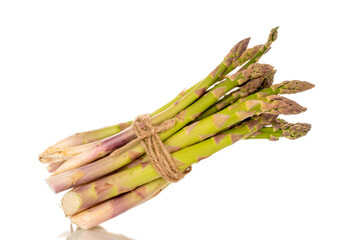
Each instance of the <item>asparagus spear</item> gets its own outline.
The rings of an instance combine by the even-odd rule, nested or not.
[[[248,66],[258,61],[266,52],[270,50],[272,44],[277,38],[278,32],[278,28],[280,27],[276,27],[272,29],[268,37],[268,38],[267,42],[263,45],[261,47],[255,55],[241,68],[244,69],[248,67]]]
[[[156,195],[160,193],[160,191],[169,185],[167,181],[161,178],[155,180],[139,187],[127,193],[115,198],[109,200],[93,208],[86,211],[80,213],[71,217],[71,221],[79,226],[83,229],[89,229],[98,225],[114,217],[119,215],[136,206],[150,199]]]
[[[103,139],[118,133],[132,125],[132,121],[126,122],[107,127],[86,132],[77,133],[62,140],[45,150],[40,156],[40,160],[49,154],[55,151],[59,151],[65,148],[72,147],[84,144]],[[250,59],[258,52],[262,45],[257,45],[248,49],[241,55],[237,61],[237,65],[241,66]],[[165,110],[169,107],[174,103],[179,100],[197,86],[197,83],[195,85],[186,90],[184,90],[178,94],[175,98],[151,114],[149,115],[153,116]],[[230,68],[226,73],[231,70]]]
[[[252,99],[255,99],[271,95],[280,94],[292,94],[305,91],[313,88],[314,86],[315,85],[305,81],[293,80],[291,81],[284,81],[278,84],[275,84],[270,87],[257,92],[245,98],[242,98],[237,101],[239,102],[244,101]]]
[[[304,136],[309,132],[311,128],[311,124],[301,123],[289,123],[284,120],[280,119],[276,119],[272,124],[273,124],[273,126],[267,127],[265,127],[251,134],[248,138],[251,139],[263,139],[265,138],[274,141],[278,140],[280,137],[284,137],[293,140]]]
[[[246,84],[245,88],[248,88],[247,85],[253,86],[252,82],[263,82],[263,76],[267,72],[269,68],[265,65],[254,64],[246,70],[239,71],[217,85],[211,89],[210,94],[209,92],[202,97],[195,103],[199,108],[191,107],[193,113],[195,110],[195,114],[199,114],[198,112],[203,109],[204,110],[210,105],[214,103],[225,93],[229,91],[238,85],[240,85],[244,82],[248,81],[255,77],[259,76],[257,80],[250,81],[250,84]],[[56,151],[45,156],[40,157],[41,162],[46,162],[63,161],[68,159],[73,156],[77,155],[86,150],[91,149],[97,142],[67,148]],[[177,126],[172,132],[180,128]],[[186,111],[189,113],[192,111]],[[212,97],[211,93],[214,95]]]
[[[54,162],[47,165],[47,171],[50,173],[54,172],[60,165],[64,163],[64,161],[59,161],[61,162]]]
[[[234,102],[241,97],[243,98],[258,90],[271,85],[275,71],[264,78],[262,77],[249,81],[242,86],[241,86],[239,90],[226,97],[213,106],[207,110],[197,118],[198,121],[222,109],[227,105]],[[294,80],[292,81],[285,81],[279,84],[273,85],[270,89],[266,90],[268,94],[289,94],[304,91],[314,87],[314,85],[310,83],[302,81]],[[44,162],[50,162],[63,161],[84,151],[88,149],[94,145],[94,143],[87,144],[70,148],[55,152],[43,159]],[[221,89],[221,85],[217,87]],[[221,84],[225,85],[223,81]],[[229,85],[227,89],[230,89]]]
[[[235,102],[241,98],[245,98],[251,94],[264,88],[269,88],[273,80],[273,76],[270,76],[262,82],[249,82],[249,86],[245,86],[223,98],[223,99],[200,115],[197,120],[203,119],[211,115],[229,105]],[[289,94],[296,93],[308,90],[314,87],[314,85],[308,82],[295,80],[290,81],[285,81],[281,83],[273,85],[270,89],[267,89],[261,93],[265,95],[278,94]],[[256,89],[258,83],[260,86]]]
[[[233,61],[227,69],[223,73],[219,78],[219,79],[223,78],[223,76],[230,72],[238,66],[240,66],[247,61],[249,62],[241,69],[244,69],[250,65],[252,63],[254,63],[258,61],[262,55],[266,53],[270,48],[272,42],[276,40],[277,36],[277,29],[279,28],[275,28],[273,29],[272,29],[267,42],[265,45],[258,45],[250,49],[247,49],[237,60],[234,56]],[[194,89],[197,85],[194,85],[194,86],[184,93],[186,95]],[[236,47],[236,45],[225,58],[231,57],[231,53]],[[166,105],[165,106],[161,108],[153,114],[155,115],[155,113],[160,113],[160,110],[164,109]],[[48,154],[49,151],[44,151],[46,152],[39,157],[44,157],[44,155]],[[173,104],[177,105],[178,101],[177,100],[176,102],[174,98],[173,103]],[[178,98],[179,98],[184,94],[179,94]],[[131,122],[127,122],[123,124],[131,124]],[[115,125],[115,128],[109,127],[111,129],[117,129]],[[53,150],[53,147],[49,149]]]
[[[237,65],[237,60],[245,51],[248,45],[249,39],[244,39],[237,44],[233,48],[220,64],[204,79],[197,84],[198,85],[182,98],[163,111],[152,118],[152,122],[155,126],[166,120],[171,118],[201,97],[206,90],[223,76],[226,75],[229,70],[233,70]],[[97,144],[91,149],[71,158],[54,171],[54,175],[82,166],[95,160],[102,157],[132,140],[136,137],[135,133],[131,127],[129,127],[121,132],[106,139]]]
[[[96,145],[100,141],[94,141],[96,142],[92,142],[85,144],[72,147],[59,148],[55,149],[53,147],[51,154],[50,152],[45,156],[40,156],[39,159],[42,163],[51,163],[69,160],[70,158],[90,149]]]
[[[86,208],[85,206],[91,206],[90,203],[84,205],[83,200],[86,200],[85,198],[81,198],[81,196],[77,197],[76,189],[80,189],[78,188],[74,189],[66,194],[65,195],[62,201],[63,208],[66,214],[70,216]],[[239,125],[238,130],[238,134],[249,134],[257,130],[273,121],[277,117],[270,114],[265,114],[255,117],[252,121],[248,121]],[[145,157],[144,163],[124,171],[117,173],[119,174],[126,173],[125,175],[130,176],[134,173],[136,173],[136,168],[139,168],[143,170],[149,165],[149,161]],[[105,185],[96,184],[96,187],[91,187],[87,190],[90,194],[89,196],[98,197],[97,193],[100,188]],[[205,150],[206,150],[211,154],[206,155],[207,156],[211,155],[214,148],[212,148],[214,144],[213,141],[208,141],[208,143],[201,146],[206,146]],[[81,200],[80,206],[72,205],[75,203],[79,203]],[[201,148],[195,148],[195,150],[201,152]],[[153,180],[154,180],[160,177],[158,174]],[[117,192],[119,191],[113,188],[113,192]],[[107,191],[104,188],[101,192]],[[75,202],[73,202],[73,196],[75,198]],[[135,188],[130,186],[129,191],[131,191],[130,187],[131,188]],[[111,187],[110,185],[106,184],[106,186]],[[132,179],[127,183],[131,183]],[[84,186],[80,186],[80,188],[84,188]],[[189,148],[194,148],[194,145]],[[156,172],[153,168],[153,170],[156,175]],[[89,202],[92,200],[87,200],[87,202]],[[217,139],[214,136],[213,139]],[[134,178],[135,181],[138,178]],[[205,156],[205,155],[198,155],[201,156]],[[83,207],[80,209],[76,208]],[[89,190],[92,188],[94,190]],[[137,170],[139,173],[139,169]],[[89,191],[93,191],[92,193]],[[233,138],[229,139],[232,140]],[[196,152],[193,153],[196,154]]]
[[[250,134],[244,135],[245,139],[267,139],[271,141],[277,141],[280,137],[284,137],[293,140],[305,136],[309,132],[311,128],[311,124],[301,123],[289,123],[282,119],[276,119],[272,123],[271,121],[272,126],[264,127],[260,128],[258,122],[259,116],[255,116],[245,122],[251,131],[252,130],[255,128],[250,126],[257,126],[258,131],[254,131]],[[118,170],[119,172],[133,167],[145,162],[144,157],[141,157],[123,167]],[[229,129],[225,132],[230,132],[233,130]],[[272,115],[270,116],[276,117],[276,115]],[[261,114],[261,115],[268,116],[265,114]],[[264,123],[270,123],[269,121]],[[243,124],[244,122],[240,123]]]
[[[59,149],[67,147],[72,147],[80,145],[85,144],[105,138],[123,130],[127,128],[131,125],[131,122],[124,122],[122,123],[116,124],[114,125],[101,128],[89,131],[77,133],[73,135],[67,137],[61,140],[44,151],[40,156],[42,155],[46,155],[47,152],[52,152],[52,149],[58,150]]]
[[[139,144],[119,154],[115,151],[111,155],[92,163],[76,169],[51,177],[46,180],[49,185],[56,193],[78,185],[89,182],[116,170],[126,165],[137,158],[144,153],[143,147]],[[247,100],[259,98],[263,96],[274,94],[300,91],[304,91],[313,87],[313,85],[309,83],[295,80],[296,81],[285,81],[279,84],[276,84],[270,88],[262,90],[247,97]],[[182,116],[185,114],[180,114],[177,118],[177,122],[182,122],[186,119]],[[160,135],[164,141],[165,137],[161,134]],[[244,101],[243,99],[238,101]],[[170,149],[172,152],[174,149]],[[171,141],[170,137],[169,141]]]
[[[275,95],[271,95],[263,98],[252,99],[233,104],[217,113],[183,128],[170,138],[164,141],[164,144],[172,151],[176,151],[184,147],[194,144],[214,135],[219,132],[232,126],[237,123],[246,119],[246,118],[266,112],[274,114],[297,114],[306,110],[306,109],[299,105],[295,102],[285,98]]]
[[[264,64],[253,64],[246,69],[238,72],[232,75],[223,82],[217,85],[200,99],[186,109],[179,113],[175,118],[175,125],[170,129],[159,134],[161,139],[165,140],[192,121],[210,106],[219,100],[222,95],[237,85],[260,78],[260,77],[265,78],[274,71],[272,66]],[[90,181],[113,171],[127,164],[144,153],[144,149],[140,143],[124,152],[122,149],[116,150],[109,156],[87,165],[51,177],[46,180],[50,187],[56,192],[62,191],[73,186]]]
[[[205,118],[217,112],[235,102],[240,98],[244,98],[250,95],[255,92],[265,88],[269,88],[272,84],[274,79],[274,75],[277,71],[273,71],[273,73],[268,76],[264,78],[260,78],[255,81],[251,81],[245,84],[235,91],[227,95],[217,103],[208,109],[200,115],[197,119],[198,120],[204,119]]]
[[[172,156],[178,160],[177,153],[183,150],[177,151],[182,148],[193,144],[199,148],[191,148],[194,152],[194,156],[203,156],[202,152],[213,151],[210,149],[202,149],[201,141],[214,135],[218,132],[224,129],[244,120],[249,117],[267,112],[275,115],[282,114],[297,114],[306,110],[306,109],[291,100],[275,95],[265,97],[255,100],[248,100],[240,103],[234,104],[230,106],[218,113],[204,119],[184,128],[163,143],[171,149],[176,151]],[[66,193],[62,201],[64,210],[67,215],[72,215],[105,200],[120,194],[131,190],[136,187],[160,177],[150,163],[151,167],[141,165],[109,176],[73,189],[72,191]],[[183,165],[178,167],[183,170],[194,162],[182,161]],[[191,159],[190,155],[187,156]]]
[[[80,213],[70,217],[72,222],[85,229],[89,229],[113,218],[132,208],[137,206],[139,204],[149,200],[156,196],[156,194],[150,196],[152,192],[161,191],[168,186],[163,178],[158,178],[158,179],[141,186],[132,191],[106,201],[96,206],[83,211]],[[270,127],[261,127],[269,123],[264,120],[262,124],[254,123],[259,121],[260,116],[257,116],[233,129],[229,130],[224,134],[233,134],[233,139],[232,143],[239,139],[266,139],[273,140],[274,133],[279,137],[286,137],[290,139],[294,139],[300,137],[305,136],[310,129],[310,125],[304,123],[277,125]],[[147,189],[153,187],[150,194],[146,195],[147,197],[140,198],[132,192],[145,188]],[[249,130],[247,133],[239,131],[239,128],[244,127],[246,124]],[[157,181],[162,182],[164,185],[159,184],[158,186],[154,187],[154,182]],[[123,206],[127,207],[125,211]]]

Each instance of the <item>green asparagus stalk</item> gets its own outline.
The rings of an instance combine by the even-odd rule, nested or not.
[[[237,132],[239,132],[239,128],[240,126],[245,127],[247,127],[249,132],[250,133],[245,136],[254,137],[258,132],[254,130],[256,129],[260,130],[264,126],[273,123],[275,123],[277,116],[277,115],[267,113],[263,113],[258,116],[254,116],[247,120],[243,121],[235,127]],[[148,161],[148,160],[145,155],[133,161],[121,168],[114,173],[119,172],[134,167],[142,163],[144,163]],[[229,128],[225,131],[229,132]],[[223,132],[217,133],[219,134],[225,132],[224,130]],[[278,124],[277,121],[276,124]]]
[[[250,71],[249,70],[245,71],[241,71],[233,75],[227,79],[223,81],[211,89],[211,93],[214,93],[216,99],[209,101],[208,93],[199,100],[200,102],[196,103],[203,109],[207,109],[205,108],[212,103],[217,101],[223,94],[229,91],[236,86],[240,84],[240,85],[244,82],[248,81],[243,88],[244,88],[244,91],[251,91],[250,87],[254,88],[254,85],[258,84],[264,81],[264,77],[260,76],[258,79],[254,79],[251,81],[249,81],[250,77],[246,77],[249,76],[256,77],[255,75],[251,76],[252,68],[253,67],[249,67]],[[67,160],[73,156],[80,154],[80,153],[89,149],[99,142],[94,142],[86,144],[58,150],[51,153],[46,156],[40,157],[40,161],[44,162],[48,162],[61,161]],[[254,71],[258,71],[260,75],[267,70],[264,66],[265,70],[261,70],[261,65],[254,65]],[[245,79],[241,79],[243,78],[242,72],[244,72]],[[197,112],[200,110],[196,110]]]
[[[175,134],[163,143],[171,150],[169,151],[176,151],[184,147],[194,144],[193,146],[200,144],[199,146],[203,147],[200,142],[214,135],[218,132],[244,120],[249,117],[263,113],[270,113],[275,115],[282,114],[296,114],[307,110],[293,101],[276,95],[273,95],[255,100],[248,100],[240,103],[234,104],[221,111],[217,114],[215,114],[184,128]],[[107,199],[128,191],[149,181],[155,180],[159,176],[152,166],[149,168],[141,166],[130,169],[120,172],[90,183],[75,188],[71,191],[65,194],[62,202],[64,210],[67,215],[72,215]],[[194,153],[195,155],[200,153],[200,156],[208,150],[199,148]],[[186,167],[183,169],[181,165],[179,170],[184,170],[188,167],[187,162],[183,162]],[[178,160],[176,152],[171,155]]]
[[[270,50],[272,44],[277,38],[278,32],[278,28],[280,27],[276,27],[272,29],[269,35],[267,42],[263,45],[261,47],[255,55],[241,68],[244,69],[245,69],[250,65],[254,63],[259,61],[259,60],[266,52]]]
[[[210,106],[216,102],[227,92],[238,85],[240,85],[258,78],[266,78],[268,75],[273,73],[273,67],[269,65],[255,63],[257,64],[253,64],[243,71],[239,71],[232,75],[224,81],[213,88],[201,98],[189,107],[178,114],[175,118],[175,125],[170,129],[159,134],[160,138],[164,140],[170,137],[176,132],[191,122]],[[109,156],[87,165],[51,177],[46,180],[49,185],[55,192],[59,192],[71,187],[87,182],[111,172],[127,164],[144,153],[144,149],[140,143],[124,152],[123,149],[116,150]]]
[[[51,177],[46,180],[49,185],[56,193],[78,185],[86,183],[112,172],[128,164],[140,156],[144,153],[143,147],[139,144],[129,149],[125,152],[118,153],[115,151],[111,155],[92,163],[76,169]],[[272,87],[253,94],[245,99],[254,99],[273,94],[284,93],[292,93],[304,91],[313,87],[314,85],[306,82],[294,80],[296,81],[285,81],[282,83],[273,85]],[[183,122],[187,123],[191,120],[185,121],[184,114],[177,115],[176,122]],[[160,134],[162,141],[166,139],[163,134]],[[178,148],[170,148],[170,151],[173,151]],[[168,141],[172,142],[172,136]],[[242,99],[238,101],[243,101]]]
[[[109,200],[93,208],[75,215],[70,218],[73,223],[79,226],[83,229],[89,229],[98,225],[129,210],[130,209],[150,199],[161,191],[170,184],[167,181],[161,178],[155,180],[139,187],[125,194],[119,196],[115,198]]]
[[[273,125],[271,126],[261,128],[257,127],[258,131],[254,131],[250,134],[246,135],[246,139],[267,139],[271,141],[277,141],[280,137],[284,137],[293,140],[305,136],[309,132],[311,128],[311,124],[301,123],[289,123],[282,119],[275,119],[271,124]],[[141,157],[132,162],[117,171],[122,171],[131,168],[145,162],[144,157]],[[256,116],[251,118],[251,120],[247,120],[246,123],[250,130],[254,129],[250,126],[255,126],[258,122],[258,116]],[[226,131],[229,133],[232,129]],[[270,115],[275,117],[277,115]],[[264,113],[263,115],[267,116]]]
[[[166,120],[171,118],[200,98],[206,90],[223,76],[237,67],[238,63],[238,59],[245,51],[248,45],[249,39],[245,39],[237,44],[217,67],[204,79],[198,83],[198,85],[182,98],[174,103],[168,108],[152,118],[152,124],[157,125]],[[134,139],[137,136],[131,126],[123,131],[104,140],[97,144],[92,148],[77,155],[67,161],[58,168],[54,173],[54,175],[82,166],[104,156]]]
[[[265,127],[251,134],[248,138],[249,139],[268,139],[272,141],[277,141],[280,137],[284,137],[293,140],[304,136],[309,132],[311,128],[311,124],[301,123],[289,123],[284,120],[280,119],[276,119],[273,124],[273,126],[267,127]]]
[[[238,66],[240,66],[244,63],[249,60],[249,61],[246,65],[246,67],[250,65],[249,63],[253,63],[258,61],[262,55],[266,53],[270,48],[271,43],[276,40],[277,32],[277,28],[273,28],[271,32],[267,42],[265,45],[258,45],[250,49],[248,49],[237,59],[234,58],[235,60],[222,75],[219,79],[221,79],[225,75],[230,72]],[[174,104],[178,103],[175,99],[181,98],[185,93],[185,95],[188,93],[196,87],[196,85],[194,85],[194,86],[184,93],[180,93],[178,97],[171,101]],[[168,104],[158,110],[154,113],[152,114],[154,115],[164,109]],[[46,155],[48,154],[49,150],[41,155],[40,156],[40,160]],[[117,129],[117,125],[113,126],[115,127],[110,127],[103,129]],[[130,122],[126,122],[125,125],[129,125],[132,123]],[[232,51],[226,56],[228,57],[230,56]],[[55,151],[53,147],[49,148],[53,151]],[[81,136],[81,133],[77,135]],[[235,46],[232,50],[234,50]],[[241,69],[245,69],[244,67]]]
[[[289,81],[285,81],[281,83],[271,86],[273,80],[273,76],[269,76],[267,80],[260,83],[262,85],[256,89],[258,82],[249,82],[249,87],[241,87],[239,90],[232,93],[225,97],[220,101],[214,105],[198,117],[197,120],[200,120],[209,116],[229,105],[235,102],[242,97],[244,99],[251,94],[264,88],[269,88],[259,93],[264,95],[285,94],[291,94],[300,92],[308,90],[314,87],[314,85],[308,82],[295,80]]]
[[[85,209],[94,205],[92,202],[96,197],[100,203],[99,195],[109,190],[111,190],[114,195],[115,196],[122,193],[130,191],[136,187],[142,185],[141,182],[146,183],[154,180],[160,177],[152,167],[149,161],[145,158],[143,163],[130,169],[119,172],[118,175],[123,175],[124,178],[135,176],[133,179],[126,180],[127,185],[125,190],[122,186],[122,190],[116,187],[114,181],[106,183],[106,177],[102,179],[103,183],[97,182],[78,187],[69,192],[63,197],[62,204],[66,215],[71,216]],[[204,158],[221,149],[231,144],[233,139],[238,140],[233,137],[229,139],[230,141],[222,142],[226,144],[219,145],[216,137],[214,137],[198,144],[188,147],[194,150],[192,155],[199,156],[199,159],[195,158],[187,159],[192,161],[188,166],[195,162]],[[249,123],[246,122],[241,124],[238,128],[238,135],[250,134],[271,122],[277,117],[269,114],[265,114],[255,118],[255,122]],[[87,196],[92,199],[87,199],[85,195],[78,193],[83,193],[87,192]],[[151,180],[144,180],[147,176],[151,178]],[[140,175],[141,173],[146,170],[142,178]],[[176,154],[175,152],[172,156],[176,159]],[[196,147],[196,145],[201,145],[202,147]],[[180,163],[179,165],[182,165],[186,162]],[[192,152],[191,150],[186,153]],[[102,200],[108,199],[107,197]],[[115,178],[110,176],[108,177]],[[213,139],[213,141],[209,140]]]
[[[274,79],[274,75],[277,71],[272,71],[274,72],[267,77],[262,79],[260,79],[260,78],[255,81],[250,81],[237,89],[237,90],[227,95],[217,103],[208,109],[199,116],[196,120],[200,120],[205,118],[215,113],[232,104],[238,100],[240,98],[244,98],[248,96],[257,91],[261,90],[265,88],[269,88],[272,84]]]
[[[278,115],[279,114],[297,114],[307,110],[295,102],[285,98],[275,95],[271,95],[263,98],[252,99],[233,104],[217,113],[183,128],[164,142],[164,143],[170,151],[176,151],[184,147],[192,145],[216,134],[244,120],[249,117],[267,112]]]
[[[87,165],[56,176],[51,177],[46,180],[49,185],[56,193],[78,185],[89,182],[116,170],[130,163],[144,153],[143,147],[140,144],[129,149],[125,153],[118,154],[115,152],[109,156]],[[253,94],[245,99],[253,99],[272,94],[296,92],[304,91],[313,87],[313,85],[309,83],[295,80],[296,81],[285,81],[282,83],[273,85],[272,87]],[[182,113],[178,117],[177,122],[180,122],[184,120]],[[174,151],[180,147],[169,147],[170,151]],[[168,140],[164,143],[174,142],[172,137]],[[229,124],[228,124],[219,129],[219,131],[227,128]],[[165,139],[161,133],[163,141]],[[280,108],[279,111],[283,111]],[[181,137],[177,138],[181,140]],[[184,143],[180,142],[184,145]]]
[[[272,84],[275,72],[275,71],[266,78],[261,77],[248,82],[241,86],[239,90],[234,92],[227,96],[207,110],[196,119],[200,120],[215,113],[238,100],[239,98],[243,98],[261,89],[270,87]],[[69,158],[78,154],[88,149],[95,144],[86,144],[83,145],[62,149],[55,151],[49,155],[42,159],[42,161],[47,163],[51,162],[55,162],[59,160],[62,161],[69,159]]]
[[[126,122],[107,127],[86,132],[77,133],[62,140],[47,149],[40,155],[39,159],[41,160],[50,154],[54,152],[63,150],[63,148],[67,148],[89,143],[109,137],[116,134],[132,125],[132,121]],[[253,47],[246,50],[238,59],[237,63],[240,67],[242,65],[250,59],[258,52],[262,45],[257,45]],[[175,98],[151,114],[149,116],[154,116],[170,107],[172,104],[179,100],[197,86],[197,83],[195,85],[186,90],[184,90],[178,94]]]
[[[270,127],[262,127],[267,124],[272,120],[262,121],[262,125],[258,123],[261,116],[257,116],[243,123],[233,129],[229,130],[224,134],[233,134],[232,143],[240,139],[266,139],[273,140],[273,132],[279,137],[286,137],[290,139],[294,139],[303,136],[305,136],[310,129],[310,125],[308,124],[297,123],[297,124],[278,125]],[[126,211],[138,205],[131,199],[136,197],[130,191],[129,193],[125,193],[119,196],[106,201],[96,206],[83,211],[79,214],[75,215],[70,218],[73,223],[78,225],[83,228],[88,229],[111,219],[123,213],[121,206],[124,205],[128,207]],[[243,132],[239,129],[248,127],[248,132]],[[158,186],[158,191],[162,191],[165,187]],[[140,187],[145,187],[154,182],[150,182]],[[165,181],[161,177],[154,181]],[[146,202],[155,196],[145,199]],[[119,204],[112,204],[117,200]],[[109,212],[113,213],[116,212],[116,214],[109,214]],[[273,119],[277,115],[272,115]],[[156,189],[152,190],[156,192]],[[125,196],[128,200],[125,200]]]
[[[275,84],[270,87],[257,92],[245,98],[239,99],[238,102],[247,101],[245,100],[255,99],[267,96],[279,94],[292,94],[305,91],[313,88],[315,85],[305,81],[293,80],[291,81],[284,81],[278,84]]]

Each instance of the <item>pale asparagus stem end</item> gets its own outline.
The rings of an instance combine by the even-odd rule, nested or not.
[[[38,157],[40,161],[44,160],[39,158],[45,158],[46,156],[58,151],[64,150],[68,148],[74,147],[82,145],[85,145],[92,142],[100,140],[115,134],[125,129],[130,126],[133,122],[123,122],[125,123],[120,123],[115,125],[94,130],[90,131],[77,133],[64,139],[49,147]]]
[[[46,155],[39,156],[39,160],[44,163],[64,162],[72,157],[77,155],[85,151],[90,149],[98,143],[101,141],[96,141],[81,145],[71,147],[59,148]]]
[[[81,198],[76,193],[72,192],[67,192],[69,193],[65,194],[61,201],[61,204],[66,215],[66,216],[70,216],[74,214],[81,206],[82,202]]]
[[[56,162],[48,164],[47,167],[46,166],[48,172],[51,173],[55,171],[58,167],[64,163],[64,161],[59,161],[61,162]]]

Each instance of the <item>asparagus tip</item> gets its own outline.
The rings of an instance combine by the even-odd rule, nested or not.
[[[275,41],[277,39],[278,35],[278,30],[279,26],[276,27],[272,29],[268,38],[268,41],[271,42]]]
[[[282,119],[276,119],[275,121],[274,119],[273,125],[274,129],[280,129],[283,131],[282,136],[292,140],[305,136],[311,129],[311,124],[305,123],[289,123],[286,121]]]
[[[249,44],[250,38],[246,38],[237,43],[230,51],[225,57],[224,60],[229,60],[234,61],[240,57],[244,52]]]
[[[269,75],[265,77],[261,87],[262,89],[264,88],[268,88],[273,84],[275,73],[276,75],[277,70],[272,70],[269,74]]]
[[[297,123],[293,124],[290,124],[289,128],[286,130],[284,130],[283,136],[287,138],[292,140],[305,136],[311,129],[311,124],[305,123]]]
[[[313,84],[305,81],[294,80],[290,81],[283,81],[282,83],[276,84],[270,87],[274,90],[276,89],[280,89],[279,93],[282,94],[291,94],[305,91],[311,89],[316,85]]]
[[[273,102],[272,103],[277,105],[277,107],[271,110],[270,113],[275,114],[283,114],[285,115],[298,114],[307,110],[308,109],[304,107],[294,101],[284,97],[276,95],[272,95],[265,97],[269,100]]]
[[[271,76],[272,73],[274,69],[274,67],[268,64],[252,63],[254,64],[249,65],[249,67],[243,71],[242,72],[243,75],[245,79],[250,79],[267,76]]]

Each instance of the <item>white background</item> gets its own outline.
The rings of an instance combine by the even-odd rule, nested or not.
[[[154,199],[102,225],[106,230],[135,239],[278,239],[360,239],[360,176],[358,128],[359,62],[359,13],[354,1],[179,1],[32,1],[0,1],[0,75],[1,87],[0,102],[1,190],[0,195],[1,239],[55,239],[69,228],[70,223],[58,205],[61,195],[54,195],[43,180],[48,176],[44,166],[36,158],[46,147],[71,134],[129,120],[142,113],[151,112],[172,98],[180,91],[205,77],[221,60],[234,44],[245,37],[252,37],[250,45],[260,44],[265,41],[271,28],[280,26],[278,39],[261,62],[271,64],[277,68],[276,82],[296,79],[309,81],[316,84],[316,89],[291,97],[309,109],[306,113],[285,118],[291,122],[310,122],[314,129],[304,138],[293,141],[284,139],[277,142],[255,140],[241,141],[195,166],[192,173],[179,183],[173,185]]]

